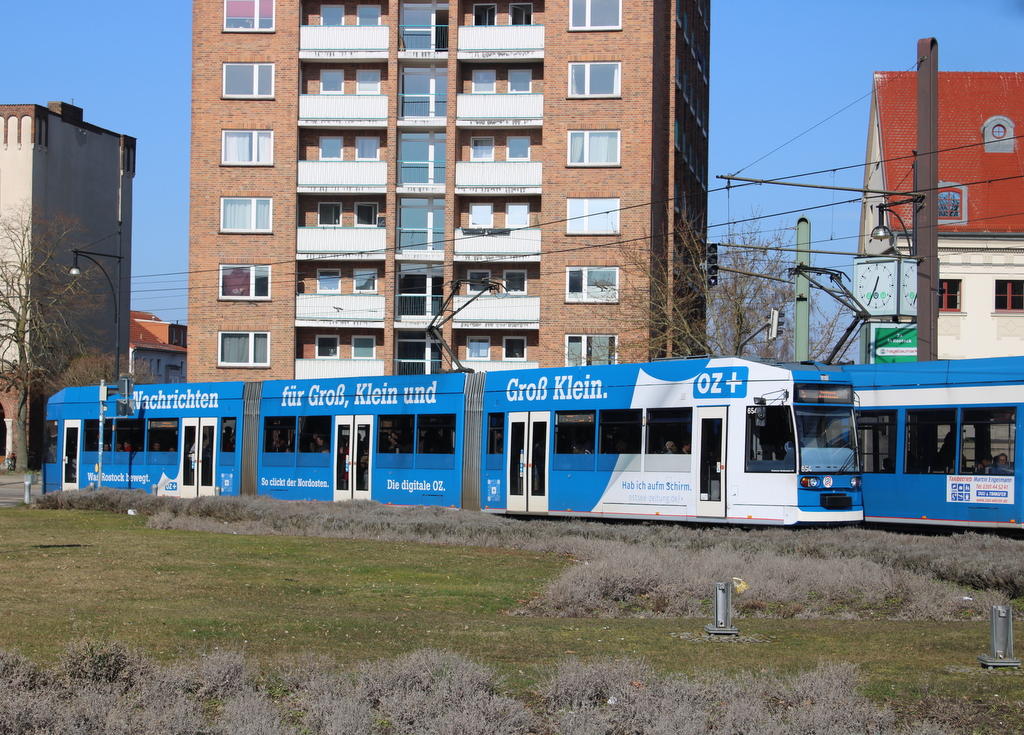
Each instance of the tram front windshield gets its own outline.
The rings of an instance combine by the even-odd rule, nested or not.
[[[800,468],[802,472],[859,473],[859,458],[856,449],[856,436],[853,412],[850,407],[794,406],[800,450]]]

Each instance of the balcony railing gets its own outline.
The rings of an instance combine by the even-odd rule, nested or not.
[[[354,192],[359,193],[386,193],[387,173],[387,163],[383,161],[298,161],[298,192],[305,193]]]
[[[313,60],[367,60],[388,58],[389,46],[389,30],[388,26],[301,26],[300,31],[300,59]]]
[[[449,45],[449,33],[448,26],[428,25],[401,25],[399,31],[399,51],[418,52],[447,52]]]
[[[385,299],[384,295],[370,294],[296,294],[296,326],[314,326],[320,323],[329,322],[351,323],[380,322],[384,320]],[[302,324],[307,321],[312,324]]]
[[[443,122],[447,115],[447,93],[424,94],[404,93],[399,95],[399,117],[406,119],[411,118],[432,120]]]
[[[323,94],[319,95],[299,95],[299,125],[304,126],[333,126],[386,127],[388,123],[388,113],[387,109],[388,99],[386,95],[344,95]]]
[[[540,298],[535,296],[520,296],[502,294],[481,296],[467,305],[454,316],[454,326],[465,327],[491,328],[498,325],[514,325],[520,328],[538,328],[540,319]],[[456,296],[452,307],[457,310],[472,298],[471,296]]]
[[[444,297],[440,295],[401,294],[396,296],[396,318],[419,318],[428,319],[434,317],[439,313]]]
[[[433,185],[445,185],[446,161],[398,161],[399,171],[398,186]]]
[[[539,363],[534,361],[493,361],[473,360],[463,359],[462,362],[465,367],[480,372],[491,372],[515,370],[535,369],[539,367]]]
[[[497,123],[513,126],[541,126],[543,119],[543,94],[501,93],[503,94],[458,94],[457,99],[457,124],[461,126],[490,125]]]
[[[507,193],[511,194],[540,193],[542,181],[542,164],[538,161],[497,161],[493,162],[457,162],[456,167],[456,193]]]
[[[544,25],[526,25],[496,26],[464,26],[459,28],[459,38],[458,59],[540,59],[544,57]]]
[[[443,252],[445,244],[444,230],[439,230],[399,228],[399,251],[434,251]]]
[[[500,258],[512,261],[533,261],[540,260],[541,252],[541,228],[525,228],[511,230],[469,229],[457,229],[455,233],[455,260],[474,261]]]
[[[321,258],[325,255],[330,254],[354,258],[379,259],[385,256],[387,244],[387,230],[383,227],[301,227],[297,233],[297,259]]]
[[[415,375],[434,374],[442,372],[443,368],[443,364],[441,360],[422,360],[394,359],[394,375]]]
[[[295,364],[295,379],[322,379],[356,377],[373,376],[384,376],[385,361],[381,360],[313,359],[296,359]]]

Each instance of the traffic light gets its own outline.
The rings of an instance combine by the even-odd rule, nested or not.
[[[770,314],[768,339],[773,340],[777,338],[785,323],[784,317],[779,309],[772,308]]]
[[[118,382],[118,388],[119,396],[116,402],[116,416],[130,416],[135,414],[135,406],[133,397],[134,387],[134,382],[130,377],[122,376]]]
[[[708,243],[706,246],[706,252],[704,266],[707,287],[712,287],[717,285],[719,268],[718,263],[718,244]]]

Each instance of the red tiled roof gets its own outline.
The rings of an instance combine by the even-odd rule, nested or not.
[[[939,144],[938,173],[940,184],[966,185],[966,223],[952,224],[939,223],[940,232],[962,232],[1015,233],[1024,232],[1024,161],[1021,154],[1023,139],[1014,141],[1014,152],[987,152],[982,144],[982,127],[987,120],[996,116],[1008,117],[1015,125],[1014,136],[1024,135],[1024,73],[1002,72],[940,72],[938,83]],[[875,86],[885,190],[913,191],[912,151],[917,147],[917,80],[914,72],[875,72]],[[897,210],[909,227],[912,214],[910,204]]]
[[[169,343],[168,334],[169,323],[164,322],[151,313],[132,310],[130,314],[130,343],[133,347],[140,348],[157,349],[169,352],[187,352],[186,347]]]

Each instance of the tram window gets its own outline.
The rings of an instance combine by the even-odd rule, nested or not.
[[[114,452],[139,452],[144,446],[144,428],[142,419],[118,419],[114,426]]]
[[[455,454],[455,414],[443,414],[441,415],[420,415],[418,422],[418,433],[417,452],[423,454]]]
[[[910,474],[945,474],[953,472],[956,464],[956,409],[921,409],[906,411],[906,448],[905,473]]]
[[[330,451],[331,429],[332,420],[330,416],[322,415],[315,416],[304,416],[299,418],[299,451],[306,453],[324,453]]]
[[[234,452],[236,439],[237,418],[233,417],[224,417],[221,422],[221,437],[220,448],[221,452]]]
[[[86,419],[84,423],[82,437],[82,450],[86,452],[97,452],[99,448],[99,423],[98,419]],[[108,419],[105,421],[104,444],[104,451],[111,451],[112,424],[112,420]]]
[[[692,430],[692,408],[682,409],[648,409],[647,414],[647,437],[646,454],[690,454]]]
[[[796,458],[793,423],[790,406],[748,406],[746,417],[746,464],[745,468],[747,472],[796,472]]]
[[[414,427],[415,417],[411,415],[393,415],[389,416],[381,416],[378,425],[378,452],[404,454],[413,452],[414,436]]]
[[[595,411],[585,411],[583,412],[556,412],[555,454],[593,454],[595,435]]]
[[[502,413],[492,413],[488,415],[488,427],[487,450],[487,454],[504,454],[504,427],[505,415]]]
[[[639,454],[641,450],[642,424],[642,410],[604,410],[600,412],[600,434],[599,453],[604,454]]]
[[[994,407],[990,408],[963,409],[961,425],[961,462],[960,473],[985,475],[996,474],[1012,474],[1014,466],[1014,458],[1016,411],[1015,407]]]
[[[862,464],[862,471],[866,473],[894,473],[896,456],[896,430],[897,412],[893,410],[862,410],[857,412],[857,423]]]
[[[178,452],[179,424],[178,419],[150,419],[148,423],[148,451],[153,452]]]
[[[56,462],[57,440],[57,432],[58,430],[57,421],[53,420],[46,420],[45,426],[44,464],[52,464]]]
[[[295,417],[265,417],[264,422],[264,452],[283,453],[293,453],[295,449]]]

